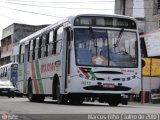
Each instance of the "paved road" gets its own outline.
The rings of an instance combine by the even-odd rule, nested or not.
[[[68,120],[79,118],[78,120],[80,120],[83,118],[84,118],[88,119],[88,115],[97,114],[127,114],[125,113],[132,114],[155,114],[153,113],[159,114],[160,112],[160,104],[143,104],[143,105],[140,103],[129,103],[129,105],[123,106],[125,105],[120,105],[117,107],[111,107],[107,104],[100,103],[96,102],[92,103],[88,102],[84,102],[84,104],[79,106],[73,105],[60,105],[55,102],[57,101],[53,101],[50,99],[45,99],[45,102],[43,103],[33,103],[29,102],[27,98],[14,98],[0,97],[0,115],[1,113],[4,117],[6,113],[7,114],[10,115],[9,117],[16,119],[17,116],[20,119],[28,120],[32,120],[34,117],[34,120],[38,120],[41,119],[43,120],[48,118],[49,117],[53,117],[54,114],[55,120],[58,120],[59,116],[60,117],[64,120],[67,120],[68,116],[69,118]],[[18,115],[16,116],[13,115]],[[0,117],[1,119],[1,115]]]

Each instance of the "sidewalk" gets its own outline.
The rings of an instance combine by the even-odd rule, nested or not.
[[[143,106],[147,106],[160,107],[160,103],[153,104],[152,102],[145,103],[137,102],[133,102],[129,101],[128,104],[129,105],[134,105]]]

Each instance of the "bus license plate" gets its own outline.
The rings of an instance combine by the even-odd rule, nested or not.
[[[106,88],[114,88],[115,87],[114,84],[108,83],[103,84],[103,87]]]

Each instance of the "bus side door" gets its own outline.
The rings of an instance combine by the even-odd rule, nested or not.
[[[64,28],[63,44],[63,54],[62,52],[63,56],[62,67],[63,65],[62,74],[62,79],[63,83],[62,83],[64,87],[61,87],[65,89],[61,90],[65,92],[65,90],[67,87],[67,81],[70,75],[70,47],[71,35],[71,31],[69,27],[66,28]]]

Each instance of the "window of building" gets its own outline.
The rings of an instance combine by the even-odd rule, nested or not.
[[[157,0],[157,6],[159,10],[160,8],[160,0]]]
[[[160,14],[160,0],[154,0],[153,7],[153,13],[154,15],[159,14]]]

